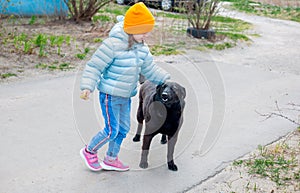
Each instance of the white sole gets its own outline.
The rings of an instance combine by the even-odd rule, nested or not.
[[[82,159],[83,159],[85,164],[91,171],[95,171],[96,172],[102,170],[102,168],[97,169],[93,168],[90,166],[89,165],[85,157],[83,151],[85,150],[83,149],[80,150],[80,155]]]
[[[130,168],[124,169],[122,169],[107,165],[103,162],[100,163],[100,164],[102,168],[102,169],[112,171],[128,171],[129,169]]]

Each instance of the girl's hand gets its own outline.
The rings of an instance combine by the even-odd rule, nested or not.
[[[84,90],[83,90],[80,96],[80,98],[84,100],[88,100],[89,98],[89,94],[90,96],[91,91],[87,89],[86,89]]]

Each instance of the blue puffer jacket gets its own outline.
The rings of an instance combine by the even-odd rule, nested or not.
[[[128,48],[128,35],[123,30],[123,23],[124,17],[120,16],[117,18],[119,22],[111,30],[108,38],[103,41],[101,45],[96,51],[87,63],[83,73],[80,86],[81,90],[88,89],[94,91],[96,84],[99,91],[112,95],[124,97],[131,97],[137,94],[137,85],[140,73],[146,77],[145,78],[156,84],[161,84],[171,77],[167,72],[157,66],[153,62],[153,58],[147,45],[140,43],[135,43],[129,51]]]

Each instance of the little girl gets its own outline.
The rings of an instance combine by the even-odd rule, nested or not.
[[[129,131],[130,127],[130,119],[131,97],[137,94],[137,85],[140,75],[156,84],[161,84],[171,77],[169,74],[154,64],[153,59],[148,47],[144,42],[150,32],[154,28],[155,20],[152,14],[144,4],[140,2],[129,8],[124,17],[119,15],[117,18],[119,22],[112,28],[107,39],[105,39],[101,45],[96,51],[87,63],[82,76],[80,88],[82,89],[81,98],[88,99],[91,92],[93,92],[96,86],[99,91],[99,96],[100,104],[105,123],[104,129],[94,136],[86,146],[80,150],[80,154],[88,168],[93,171],[98,171],[102,169],[110,170],[123,171],[129,170],[129,166],[122,163],[118,158],[118,154],[123,140]],[[103,162],[99,164],[97,152],[105,143],[108,143],[108,149]]]

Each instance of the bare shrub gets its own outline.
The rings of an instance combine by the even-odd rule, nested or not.
[[[84,21],[91,21],[92,18],[102,7],[111,2],[111,0],[67,0],[69,1],[65,0],[64,1],[67,5],[69,9],[69,11],[71,15],[71,19],[75,19],[73,20],[77,22]]]

